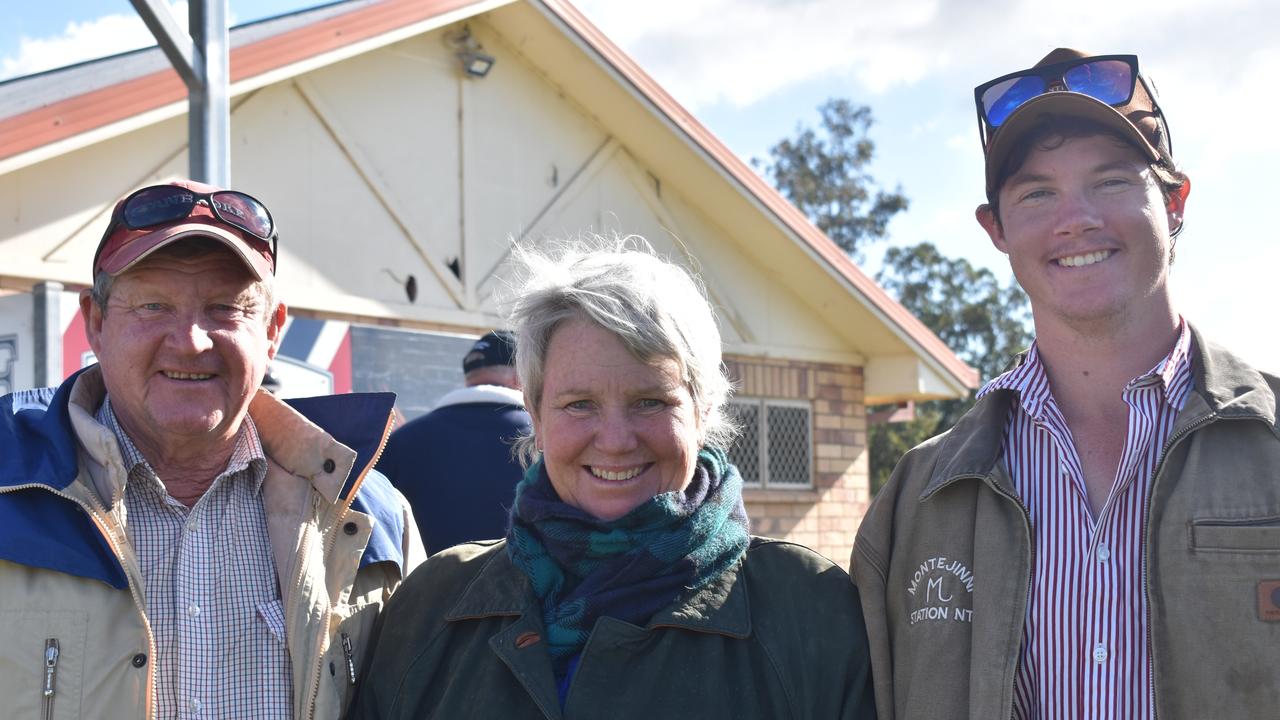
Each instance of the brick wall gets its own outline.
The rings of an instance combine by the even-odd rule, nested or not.
[[[866,414],[863,399],[863,371],[858,366],[727,356],[725,360],[738,395],[810,401],[813,424],[813,487],[800,489],[749,488],[743,493],[754,534],[782,538],[803,544],[847,568],[856,531],[870,500],[867,451]]]

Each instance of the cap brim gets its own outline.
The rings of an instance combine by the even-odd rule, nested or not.
[[[986,159],[986,183],[989,194],[993,191],[994,181],[1014,148],[1025,134],[1050,116],[1078,117],[1092,121],[1115,131],[1139,150],[1152,162],[1160,160],[1160,154],[1137,127],[1115,108],[1101,101],[1080,93],[1065,91],[1059,91],[1037,96],[1014,111],[996,131],[988,148]]]
[[[220,242],[233,252],[259,281],[271,276],[272,272],[269,261],[261,254],[250,249],[242,238],[229,231],[209,223],[184,223],[165,227],[132,240],[100,262],[100,269],[113,276],[123,273],[154,252],[177,241],[194,237],[206,237]]]

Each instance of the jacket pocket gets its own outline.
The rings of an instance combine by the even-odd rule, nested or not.
[[[283,602],[278,599],[259,602],[257,608],[259,617],[264,623],[274,638],[282,644],[286,644],[286,627]]]
[[[0,610],[0,627],[5,628],[5,640],[0,645],[0,697],[3,703],[3,717],[18,720],[61,720],[81,717],[81,699],[86,647],[87,613],[73,611]]]
[[[1198,519],[1191,522],[1189,529],[1189,543],[1194,551],[1263,554],[1280,554],[1280,517],[1243,519]]]

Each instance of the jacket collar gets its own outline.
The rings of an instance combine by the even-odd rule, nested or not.
[[[350,502],[352,509],[374,516],[374,529],[361,560],[361,566],[385,560],[403,566],[404,515],[397,496],[386,478],[372,470],[390,429],[394,393],[366,393],[282,401],[261,391],[249,405],[267,456],[293,474],[308,479],[320,495],[331,503]],[[120,501],[126,477],[115,436],[92,417],[105,395],[100,369],[96,365],[74,374],[53,392],[30,392],[0,397],[0,488],[39,485],[64,493],[84,467],[92,490],[107,508]]]
[[[1195,326],[1191,326],[1192,338],[1191,358],[1194,386],[1176,423],[1174,433],[1213,418],[1254,419],[1265,423],[1278,435],[1275,392],[1262,374],[1229,351],[1205,339]],[[998,388],[982,396],[951,430],[940,437],[939,461],[920,497],[921,502],[946,485],[965,477],[983,479],[1011,495],[1016,494],[1006,473],[995,472],[1000,456],[1008,414],[1017,400],[1016,392]]]
[[[485,384],[460,388],[451,391],[441,398],[435,406],[437,408],[453,405],[482,403],[508,405],[523,407],[523,395],[521,391],[501,386]]]
[[[738,564],[722,573],[701,589],[683,596],[651,618],[645,628],[672,627],[739,638],[746,638],[752,633],[745,577],[741,570],[741,559]],[[506,540],[496,541],[484,566],[467,586],[445,619],[449,622],[498,616],[520,616],[529,611],[541,616],[537,601],[523,572],[515,566],[506,550]]]

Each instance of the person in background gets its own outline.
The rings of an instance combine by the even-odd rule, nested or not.
[[[982,387],[975,405],[951,430],[908,452],[872,503],[854,543],[853,571],[862,592],[881,718],[1274,718],[1280,700],[1280,482],[1280,438],[1276,410],[1277,377],[1255,369],[1209,340],[1180,315],[1170,285],[1175,243],[1183,226],[1191,182],[1174,161],[1167,119],[1135,55],[1098,55],[1058,48],[1030,68],[993,79],[975,89],[986,167],[986,202],[977,208],[977,220],[1009,262],[1032,307],[1036,340],[1014,367]],[[1222,130],[1232,132],[1238,118],[1224,108]]]
[[[534,432],[522,442],[529,468],[517,489],[509,532],[503,540],[463,544],[433,556],[409,579],[388,608],[350,718],[688,718],[715,719],[874,718],[869,666],[857,590],[841,568],[800,545],[750,536],[742,496],[742,478],[725,454],[735,432],[724,411],[731,386],[721,360],[721,338],[710,308],[692,276],[631,240],[517,251],[528,281],[516,299],[511,321],[518,338],[516,359]]]
[[[265,205],[248,195],[187,180],[143,188],[118,202],[92,261],[93,285],[79,297],[88,340],[99,361],[57,387],[0,397],[0,613],[6,638],[0,647],[2,716],[16,718],[337,718],[347,705],[378,610],[423,555],[407,503],[371,465],[385,439],[393,395],[337,395],[286,404],[259,387],[279,345],[287,308],[276,298],[277,230]]]
[[[524,407],[514,360],[514,335],[505,331],[491,331],[477,340],[462,361],[466,386],[446,394],[431,412],[410,422],[393,433],[377,466],[409,500],[428,551],[433,553],[466,541],[504,537],[516,486],[524,472],[513,452],[516,440],[529,432],[530,418]]]

